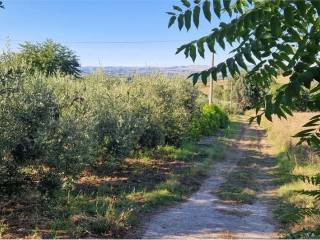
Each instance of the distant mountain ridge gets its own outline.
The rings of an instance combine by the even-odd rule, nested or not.
[[[93,72],[97,70],[98,69],[103,69],[106,74],[108,75],[123,76],[127,76],[137,74],[141,74],[160,73],[172,75],[178,74],[179,75],[187,75],[196,72],[202,71],[209,68],[209,66],[201,65],[191,65],[189,66],[183,66],[161,67],[132,67],[118,66],[120,67],[110,66],[101,67],[91,66],[81,67],[81,70],[83,74],[88,74]]]

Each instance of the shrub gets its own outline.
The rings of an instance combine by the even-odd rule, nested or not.
[[[106,157],[111,156],[119,158],[125,157],[137,144],[139,140],[143,133],[146,123],[145,117],[144,117],[147,113],[143,106],[132,106],[128,105],[126,101],[122,101],[122,96],[118,96],[118,98],[114,98],[106,101],[105,106],[101,108],[97,114],[95,130],[97,137],[98,143],[102,152]]]
[[[191,130],[191,134],[192,138],[197,139],[202,135],[208,136],[214,134],[219,128],[223,128],[227,127],[228,123],[229,122],[227,113],[224,111],[219,107],[215,105],[211,105],[205,104],[202,109],[198,116],[193,119]]]
[[[0,164],[0,180],[1,178],[0,185],[0,190],[1,194],[10,195],[20,192],[30,180],[19,171],[19,169],[16,164],[12,161],[7,161],[2,158]]]
[[[199,111],[199,94],[192,84],[181,77],[174,76],[170,77],[158,74],[146,76],[135,76],[129,80],[124,78],[115,79],[107,76],[101,72],[97,72],[79,79],[71,76],[55,76],[31,75],[18,69],[5,72],[5,66],[0,72],[6,89],[15,89],[0,96],[0,127],[5,130],[0,132],[1,164],[2,170],[11,165],[16,166],[15,180],[20,181],[19,175],[27,168],[32,170],[34,181],[38,186],[39,191],[46,195],[51,195],[66,182],[71,183],[77,178],[85,167],[93,163],[103,162],[102,166],[109,168],[122,163],[122,159],[128,156],[130,151],[141,148],[154,148],[160,145],[180,145],[190,135],[189,131],[193,120]],[[205,106],[199,121],[198,134],[209,134],[216,129],[225,126],[227,119],[223,111],[218,108]],[[205,133],[205,120],[210,123],[210,133]],[[14,55],[8,55],[10,59],[14,59]],[[55,189],[51,194],[50,188]],[[14,180],[11,185],[15,184]]]
[[[0,107],[0,138],[1,160],[0,164],[2,169],[8,169],[9,166],[15,166],[15,178],[9,178],[2,174],[6,182],[11,181],[11,185],[22,179],[21,175],[25,168],[29,168],[36,172],[35,176],[37,180],[43,172],[55,172],[56,176],[62,179],[67,179],[76,177],[88,162],[91,149],[89,132],[86,127],[76,114],[77,110],[67,112],[57,100],[55,92],[50,88],[47,80],[41,80],[41,76],[34,76],[26,77],[20,74],[21,82],[20,88],[9,94],[1,96]],[[10,190],[10,183],[6,184],[8,192]]]
[[[157,146],[166,144],[165,143],[165,135],[164,130],[163,130],[161,125],[160,124],[156,124],[153,122],[151,122],[150,125],[148,125],[140,137],[139,141],[139,145],[143,147],[150,148],[154,148]]]
[[[142,137],[141,143],[145,146],[144,143],[146,143],[142,138],[147,138],[155,142],[176,145],[180,145],[182,141],[187,135],[188,128],[193,115],[198,107],[196,101],[198,97],[198,92],[192,85],[192,84],[181,77],[170,77],[162,75],[155,75],[157,74],[143,77],[142,76],[134,78],[132,84],[132,88],[139,92],[139,99],[144,106],[149,110],[149,114],[147,117],[147,127]]]
[[[116,82],[102,74],[100,74],[86,76],[89,82],[94,78],[94,84],[102,85],[104,87],[95,88],[95,97],[92,98],[92,105],[95,110],[95,118],[94,122],[100,151],[104,154],[106,159],[120,159],[127,155],[132,149],[144,147],[150,148],[165,144],[179,145],[186,136],[190,125],[190,121],[197,107],[196,99],[198,95],[196,89],[188,82],[182,78],[172,77],[166,77],[162,75],[139,76],[135,76],[129,81],[126,79],[120,79]]]
[[[62,182],[59,176],[56,174],[52,172],[48,172],[42,176],[37,187],[41,194],[53,198],[55,193],[61,188],[62,184]]]

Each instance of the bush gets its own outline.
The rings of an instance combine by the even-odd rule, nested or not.
[[[197,101],[199,94],[197,90],[193,87],[191,83],[180,77],[170,77],[162,75],[151,75],[147,77],[138,77],[133,80],[134,89],[140,89],[141,93],[139,98],[142,104],[147,107],[150,113],[147,120],[147,127],[141,139],[145,138],[152,139],[151,142],[155,142],[172,145],[180,145],[188,134],[188,130],[192,118],[198,108]],[[140,143],[146,143],[142,139]]]
[[[56,174],[52,172],[48,172],[42,176],[37,187],[40,193],[49,197],[53,198],[55,193],[61,188],[62,184],[61,178]]]
[[[0,190],[1,194],[10,195],[15,194],[21,191],[30,180],[19,171],[19,169],[16,164],[12,161],[7,161],[2,158],[0,164],[0,177],[1,181],[0,182]]]
[[[201,134],[209,135],[219,128],[225,127],[228,118],[221,109],[215,106],[205,106],[199,114],[199,94],[195,87],[188,81],[181,77],[157,74],[145,76],[135,76],[131,79],[121,78],[112,78],[99,71],[80,79],[70,76],[56,76],[30,75],[30,71],[24,72],[25,67],[21,63],[14,68],[15,55],[8,54],[0,65],[0,73],[3,92],[0,96],[0,127],[5,130],[0,132],[1,161],[0,166],[3,170],[12,165],[16,167],[16,180],[22,179],[19,174],[28,175],[24,169],[32,169],[33,181],[38,187],[39,191],[46,195],[53,195],[47,190],[59,188],[66,182],[74,182],[86,166],[91,165],[99,166],[98,162],[108,168],[121,164],[123,159],[128,156],[130,151],[142,148],[155,148],[162,145],[172,145],[179,146],[189,137],[192,126],[198,124],[192,131],[197,133],[197,137]],[[9,68],[5,66],[1,68],[2,64],[9,64]],[[195,119],[199,115],[200,120]],[[16,184],[13,180],[11,185]],[[9,89],[13,91],[4,91]]]
[[[88,161],[91,150],[91,145],[87,140],[91,138],[85,124],[79,118],[75,113],[78,110],[67,112],[57,99],[55,92],[51,89],[45,77],[37,76],[29,76],[20,75],[19,80],[21,84],[19,88],[9,94],[0,95],[0,127],[2,131],[0,133],[0,169],[6,169],[10,166],[14,166],[15,172],[13,173],[16,177],[10,180],[1,170],[1,175],[5,181],[9,181],[13,184],[20,179],[24,179],[28,174],[25,169],[32,169],[35,177],[34,181],[37,182],[42,173],[52,171],[61,179],[75,178],[80,172]],[[10,183],[6,184],[10,192]]]
[[[198,116],[193,119],[191,130],[191,134],[192,138],[197,139],[202,135],[207,136],[214,134],[218,129],[222,128],[226,128],[228,125],[229,121],[227,113],[219,107],[215,105],[211,105],[205,104],[202,109]]]
[[[90,75],[85,77],[91,86],[91,79],[94,79],[94,84],[100,85],[99,89],[94,88],[95,97],[87,96],[93,100],[91,104],[94,109],[95,120],[94,121],[100,151],[104,155],[104,159],[120,159],[124,157],[132,150],[138,148],[150,148],[165,144],[179,145],[187,135],[191,120],[197,106],[196,102],[198,94],[195,88],[188,82],[182,78],[174,77],[166,77],[162,75],[136,76],[130,81],[126,79],[120,79],[116,82],[110,79],[103,74],[94,73],[94,76]]]

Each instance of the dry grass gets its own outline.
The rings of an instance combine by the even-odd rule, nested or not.
[[[302,175],[313,176],[320,172],[320,159],[307,145],[297,146],[298,139],[291,136],[302,130],[302,126],[313,116],[320,113],[312,112],[298,113],[294,113],[293,117],[288,116],[287,120],[284,119],[280,120],[275,118],[272,123],[263,118],[262,124],[268,131],[268,136],[269,140],[272,145],[274,154],[279,155],[278,168],[275,173],[279,180],[279,186],[277,190],[278,196],[283,201],[279,201],[279,207],[275,210],[275,214],[280,222],[287,237],[300,236],[292,233],[304,231],[305,229],[312,230],[320,229],[320,217],[307,217],[300,219],[295,217],[294,213],[295,209],[317,207],[319,203],[312,197],[304,195],[298,194],[297,191],[304,190],[314,190],[319,188],[299,180],[291,176],[296,175]]]
[[[287,119],[282,119],[274,118],[272,123],[264,118],[261,125],[268,129],[269,136],[276,145],[281,148],[277,150],[283,151],[288,150],[287,148],[294,144],[298,142],[298,139],[291,137],[301,130],[303,125],[312,117],[317,114],[320,114],[317,112],[295,112],[293,117],[288,115]]]
[[[132,227],[140,224],[141,218],[161,206],[169,205],[182,200],[191,193],[196,191],[210,170],[215,160],[222,159],[224,154],[223,147],[222,143],[206,147],[193,144],[186,144],[178,148],[170,146],[164,146],[150,152],[136,153],[124,160],[122,164],[116,168],[112,168],[112,171],[101,163],[96,167],[88,167],[82,174],[70,196],[66,196],[65,192],[58,193],[54,201],[41,200],[37,195],[31,194],[15,199],[0,199],[0,238],[29,238],[33,239],[50,238],[122,238],[132,231]]]

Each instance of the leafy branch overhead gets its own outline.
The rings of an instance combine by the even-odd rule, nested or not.
[[[176,54],[183,52],[186,57],[195,61],[198,56],[204,57],[206,49],[215,54],[217,44],[224,50],[227,44],[231,46],[233,56],[216,66],[199,73],[195,73],[190,76],[195,84],[200,78],[205,84],[209,76],[216,80],[219,73],[224,79],[229,74],[234,77],[242,71],[246,71],[246,80],[260,87],[264,87],[280,74],[291,79],[288,84],[283,85],[275,95],[269,95],[263,100],[257,103],[255,118],[259,123],[263,115],[271,121],[274,114],[281,118],[286,118],[287,114],[291,115],[292,98],[299,96],[303,88],[311,90],[312,96],[311,105],[320,108],[320,63],[319,59],[320,41],[320,0],[238,0],[234,1],[228,0],[181,0],[181,6],[173,6],[173,11],[167,13],[170,15],[169,28],[176,23],[181,31],[184,27],[187,31],[193,26],[198,28],[200,24],[201,14],[208,22],[219,21],[219,27],[214,29],[207,35],[179,47]],[[229,18],[229,22],[223,22],[220,18],[224,15]]]

